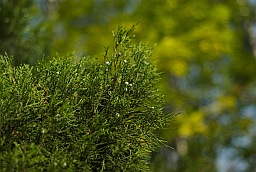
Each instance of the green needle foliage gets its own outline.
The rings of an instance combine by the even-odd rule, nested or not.
[[[137,171],[143,171],[148,169],[149,165],[150,153],[163,143],[155,134],[158,129],[162,129],[171,117],[162,111],[163,98],[156,85],[159,79],[159,75],[150,59],[151,49],[143,44],[134,44],[132,35],[134,27],[129,30],[120,27],[117,32],[113,32],[115,44],[112,50],[106,48],[104,59],[100,60],[84,57],[77,62],[72,54],[65,57],[56,57],[51,60],[42,60],[33,67],[27,65],[12,67],[8,56],[0,56],[0,171]]]

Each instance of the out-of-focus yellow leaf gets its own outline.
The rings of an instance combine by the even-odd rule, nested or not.
[[[185,60],[180,59],[180,61],[178,58],[177,60],[173,60],[169,61],[169,64],[170,72],[175,75],[179,77],[183,76],[187,73],[188,69],[188,65],[187,62],[183,61]]]
[[[178,39],[167,37],[169,38],[165,38],[160,42],[155,51],[155,53],[159,60],[159,68],[162,70],[167,71],[178,77],[184,76],[187,72],[189,66],[186,60],[190,59],[193,54],[187,47],[187,46],[183,44],[183,42],[178,41]]]
[[[222,96],[218,98],[218,100],[219,104],[223,107],[221,108],[229,109],[233,109],[236,105],[236,98],[233,96]]]
[[[213,58],[211,57],[218,58],[222,53],[226,53],[230,51],[231,47],[230,43],[233,38],[233,35],[231,31],[227,30],[225,30],[219,31],[220,28],[216,28],[216,26],[211,23],[205,23],[197,27],[187,35],[184,36],[188,37],[191,41],[191,42],[195,48],[196,48],[198,44],[198,50],[202,50],[202,53],[207,54],[208,58]]]
[[[186,45],[178,39],[167,37],[160,42],[156,49],[156,53],[159,58],[178,58],[178,57],[180,58],[189,59],[192,55],[193,53],[188,49]]]
[[[252,125],[254,122],[255,121],[251,118],[247,117],[245,118],[244,118],[240,120],[239,120],[238,124],[241,129],[245,131],[247,131],[250,125]]]
[[[206,131],[206,127],[203,120],[204,120],[204,114],[200,111],[195,111],[188,115],[182,115],[177,119],[179,120],[181,124],[179,129],[178,132],[180,136],[184,137],[188,137],[192,136],[196,134],[205,133]]]
[[[208,112],[216,115],[220,115],[225,111],[234,110],[236,106],[236,97],[228,95],[223,95],[219,97],[212,103],[212,104],[208,106],[206,111],[208,111]]]
[[[218,4],[219,5],[215,5],[211,11],[210,14],[210,16],[212,20],[217,22],[219,23],[223,23],[227,22],[230,18],[230,11],[228,7],[224,5]]]
[[[165,5],[169,6],[167,7],[172,9],[176,7],[178,2],[176,1],[178,0],[172,0],[170,1],[171,0],[167,1],[167,4]]]

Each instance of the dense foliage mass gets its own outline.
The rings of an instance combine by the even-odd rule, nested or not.
[[[56,57],[49,61],[45,59],[39,62],[33,67],[26,65],[12,67],[8,56],[0,56],[0,160],[0,171],[64,171],[120,171],[141,171],[147,169],[151,151],[162,143],[155,135],[155,131],[162,128],[168,119],[168,115],[162,113],[163,98],[156,86],[159,76],[149,58],[151,50],[145,44],[133,44],[132,39],[132,29],[128,31],[120,27],[117,32],[113,32],[115,44],[111,52],[107,47],[103,61],[87,57],[78,60],[72,54],[65,57]]]

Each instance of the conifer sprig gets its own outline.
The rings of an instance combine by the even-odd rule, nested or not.
[[[148,168],[150,153],[163,142],[155,135],[156,130],[163,128],[167,122],[166,114],[162,112],[163,96],[158,90],[157,83],[159,76],[150,58],[152,50],[142,43],[134,44],[133,27],[129,30],[119,26],[118,31],[113,33],[115,44],[111,52],[107,47],[106,49],[103,62],[92,58],[83,58],[78,62],[74,62],[74,55],[70,54],[65,57],[57,56],[51,59],[45,59],[39,62],[33,67],[26,65],[12,68],[10,57],[0,55],[0,171],[31,171],[36,170],[53,171],[142,171]]]

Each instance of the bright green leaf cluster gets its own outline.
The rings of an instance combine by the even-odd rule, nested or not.
[[[11,67],[11,62],[7,56],[0,56],[0,145],[0,171],[29,171],[33,170],[60,171],[140,171],[148,169],[149,153],[162,143],[155,135],[155,131],[162,128],[170,117],[162,112],[163,98],[156,86],[159,76],[149,58],[151,49],[143,44],[134,44],[131,37],[134,28],[127,30],[121,27],[116,32],[112,32],[116,43],[111,52],[106,48],[103,62],[99,60],[85,57],[76,63],[72,54],[65,57],[56,57],[49,61],[43,60],[33,67],[27,65],[16,67]]]

